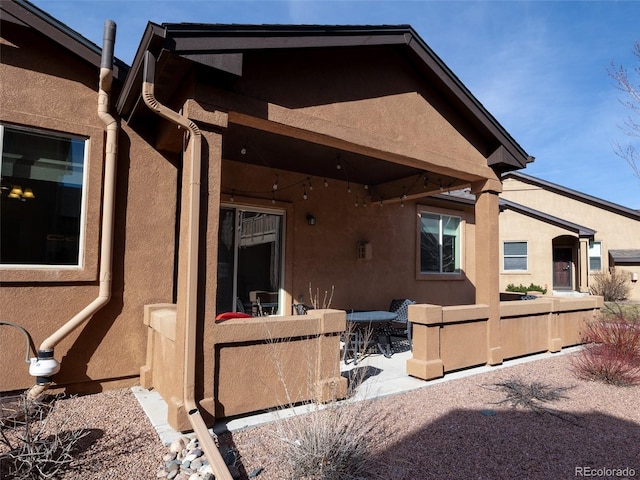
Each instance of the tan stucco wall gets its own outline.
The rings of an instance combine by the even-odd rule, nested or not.
[[[109,304],[56,347],[55,356],[62,364],[62,370],[54,377],[57,384],[69,385],[68,391],[93,391],[105,387],[96,383],[110,380],[114,386],[135,383],[145,356],[146,332],[142,323],[144,304],[172,301],[173,259],[175,214],[176,168],[136,134],[126,128],[119,136],[119,148],[112,298]],[[55,268],[33,273],[0,269],[0,300],[2,319],[20,324],[30,332],[36,346],[98,296],[97,273],[99,243],[100,205],[104,127],[97,115],[97,84],[98,72],[61,50],[44,44],[34,35],[3,26],[0,102],[0,119],[5,122],[89,136],[89,187],[87,205],[85,267],[77,274],[65,272]],[[0,391],[27,388],[35,383],[24,362],[25,350],[24,337],[15,329],[0,325],[0,347],[4,359],[0,377]],[[28,283],[13,283],[21,278],[35,281]]]
[[[476,305],[444,307],[436,305],[411,305],[408,310],[409,320],[414,324],[412,358],[407,361],[406,368],[409,375],[427,380],[441,377],[447,372],[480,364],[487,363],[486,340],[491,331],[491,320],[487,318],[490,311],[488,305]],[[602,297],[590,296],[576,299],[549,297],[526,301],[504,301],[499,304],[500,318],[496,329],[499,339],[497,344],[504,359],[528,355],[544,351],[557,352],[563,348],[581,343],[585,325],[598,318],[604,303]]]
[[[609,265],[608,251],[614,249],[640,249],[640,221],[626,216],[531,185],[513,178],[507,178],[504,182],[502,197],[509,200],[597,231],[593,240],[602,242],[603,255],[602,260],[603,269],[607,269]],[[501,241],[510,240],[528,240],[530,249],[529,260],[530,273],[526,275],[508,274],[501,275],[501,289],[511,282],[529,284],[529,278],[535,283],[552,285],[552,249],[551,240],[558,235],[569,234],[577,238],[576,234],[514,212],[507,210],[500,214],[500,223]],[[631,299],[640,300],[640,282],[632,283]],[[619,267],[627,272],[640,271],[638,266],[628,267]]]
[[[508,284],[523,285],[527,286],[532,283],[543,287],[547,286],[549,295],[553,286],[553,239],[560,236],[567,235],[574,236],[577,243],[577,236],[572,232],[556,226],[545,223],[513,211],[506,208],[499,216],[500,223],[499,227],[500,233],[500,288],[503,292]],[[503,253],[503,247],[505,241],[526,241],[528,246],[528,271],[524,272],[517,271],[504,271]]]

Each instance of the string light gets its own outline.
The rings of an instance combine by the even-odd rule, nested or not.
[[[272,187],[272,188],[274,191],[278,189],[278,182],[279,182],[278,178],[278,174],[275,174],[275,181]]]
[[[306,200],[307,200],[308,196],[306,192],[306,187],[303,183],[303,199]]]
[[[311,181],[311,177],[308,177],[309,190],[311,191],[313,190],[313,186]]]
[[[235,200],[234,194],[235,190],[232,190],[231,196],[230,199],[231,202],[234,202]]]
[[[347,182],[347,189],[348,193],[351,193],[350,182]]]
[[[359,205],[358,197],[356,195],[355,206],[356,207],[360,206]]]
[[[325,177],[324,182],[324,187],[328,187],[329,185]]]

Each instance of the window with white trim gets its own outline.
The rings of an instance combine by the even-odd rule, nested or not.
[[[503,244],[503,271],[528,271],[528,246],[527,242],[517,241],[505,241]]]
[[[589,241],[589,271],[593,272],[602,270],[602,247],[601,242],[597,241]]]
[[[420,274],[461,273],[461,217],[457,216],[426,212],[420,212]]]
[[[7,266],[15,265],[42,266],[81,266],[82,260],[84,209],[87,139],[39,130],[0,125],[1,173],[0,228],[0,264]]]

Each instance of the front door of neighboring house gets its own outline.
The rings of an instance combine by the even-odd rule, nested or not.
[[[573,256],[573,251],[571,247],[554,247],[553,252],[553,289],[566,290],[572,288]]]
[[[218,241],[218,279],[216,305],[216,313],[239,311],[256,314],[256,295],[263,300],[260,309],[262,314],[275,314],[280,310],[279,295],[283,277],[283,213],[279,211],[237,206],[222,206],[220,210]]]

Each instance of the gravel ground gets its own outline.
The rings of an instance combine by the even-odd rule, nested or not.
[[[355,404],[347,415],[357,431],[367,431],[370,469],[362,478],[397,480],[402,479],[562,479],[586,477],[605,478],[640,478],[640,387],[616,387],[577,379],[570,370],[570,355],[566,354],[433,385],[412,392]],[[85,438],[73,472],[67,474],[64,479],[157,479],[158,468],[167,449],[161,443],[130,390],[117,390],[103,393],[59,401],[58,413],[72,418],[67,428],[88,428],[89,436]],[[292,447],[281,438],[293,441],[293,429],[280,422],[220,436],[221,443],[238,451],[238,467],[244,478],[255,472],[260,480],[292,478],[288,454]],[[564,398],[542,404],[537,412],[525,406],[513,407],[506,399],[506,392],[495,384],[514,380],[527,384],[538,382],[558,391]]]

